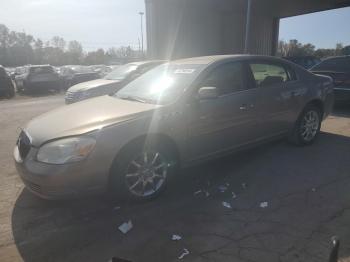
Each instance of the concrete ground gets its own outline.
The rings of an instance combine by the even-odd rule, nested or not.
[[[50,202],[39,199],[26,190],[17,175],[12,160],[12,150],[21,126],[33,117],[63,104],[63,96],[43,97],[0,101],[0,252],[0,261],[108,261],[112,256],[132,261],[177,261],[185,247],[189,252],[183,261],[231,261],[284,262],[327,261],[331,236],[338,235],[341,240],[340,261],[350,261],[350,108],[338,110],[324,122],[321,135],[315,144],[309,147],[295,147],[283,141],[276,142],[189,169],[182,171],[161,198],[145,203],[109,202],[102,196],[69,201]],[[130,220],[133,224],[133,229],[125,235],[118,230],[119,225]],[[183,237],[178,241],[171,241],[173,233]],[[222,201],[228,202],[232,209],[222,206]],[[199,190],[210,192],[208,197],[205,193],[193,194]],[[219,186],[227,186],[226,192],[220,192]]]

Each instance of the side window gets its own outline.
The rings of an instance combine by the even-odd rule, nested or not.
[[[284,67],[278,65],[266,63],[251,63],[250,65],[252,73],[256,82],[257,87],[264,87],[271,86],[277,84],[283,83],[289,81],[289,78],[287,72]]]
[[[243,64],[238,62],[230,63],[222,65],[216,68],[211,72],[207,76],[203,81],[201,86],[209,86],[217,88],[220,96],[240,91],[246,90],[244,83],[244,78],[245,74]]]

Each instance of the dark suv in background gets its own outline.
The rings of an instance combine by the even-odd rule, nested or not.
[[[284,59],[294,63],[306,69],[309,69],[316,65],[320,63],[322,61],[318,58],[313,56],[291,56],[289,57],[283,57]]]
[[[66,90],[72,86],[73,86],[80,83],[97,79],[101,78],[98,72],[95,72],[90,68],[86,66],[74,65],[68,65],[66,66],[61,66],[59,75],[60,74],[62,81],[62,87],[65,91]]]
[[[5,68],[0,65],[0,96],[4,96],[8,98],[12,98],[15,94],[15,90],[14,85],[11,78],[6,71]]]
[[[61,87],[61,80],[59,75],[52,66],[48,65],[31,65],[25,67],[23,74],[16,76],[15,80],[18,92],[22,92],[29,93],[41,91],[50,91],[48,90],[60,91]]]
[[[339,104],[350,103],[350,56],[340,56],[336,57],[333,57],[326,59],[319,64],[310,69],[312,73],[324,75],[329,76],[333,79],[334,83],[335,102]]]

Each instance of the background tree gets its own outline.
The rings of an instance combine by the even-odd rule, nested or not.
[[[344,47],[342,43],[337,43],[336,46],[335,50],[334,55],[338,56],[343,55],[343,49]]]
[[[84,64],[90,65],[95,64],[104,64],[108,63],[108,57],[103,49],[99,49],[96,51],[92,51],[87,53],[86,57],[84,59]]]
[[[74,40],[68,43],[68,48],[66,54],[65,52],[66,61],[69,64],[81,64],[83,57],[83,50],[82,46],[78,41]]]
[[[64,51],[66,44],[65,40],[61,37],[57,36],[54,36],[51,41],[52,46],[55,48],[57,48],[63,51]]]
[[[4,65],[8,63],[8,53],[7,55],[8,49],[7,51],[9,44],[9,30],[5,25],[1,24],[0,25],[0,65],[2,60]]]
[[[297,39],[293,39],[288,42],[281,40],[279,41],[278,46],[277,55],[280,56],[309,56],[307,55],[315,56],[319,58],[324,58],[332,56],[339,56],[349,54],[350,56],[350,46],[348,47],[344,47],[342,43],[337,43],[335,47],[336,48],[322,48],[316,49],[315,46],[309,43],[305,44],[300,43]]]
[[[345,46],[342,51],[343,55],[350,55],[350,45],[346,46]]]
[[[38,39],[35,40],[34,45],[34,64],[41,64],[43,63],[44,51],[43,46],[44,44],[42,40],[38,38]]]

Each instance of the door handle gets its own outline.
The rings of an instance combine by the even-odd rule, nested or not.
[[[241,105],[239,109],[242,110],[247,110],[248,109],[246,104],[242,104],[244,105]]]
[[[249,108],[247,104],[242,104],[239,109],[242,110],[248,110],[253,108],[256,106],[254,104],[250,104],[249,106]]]

